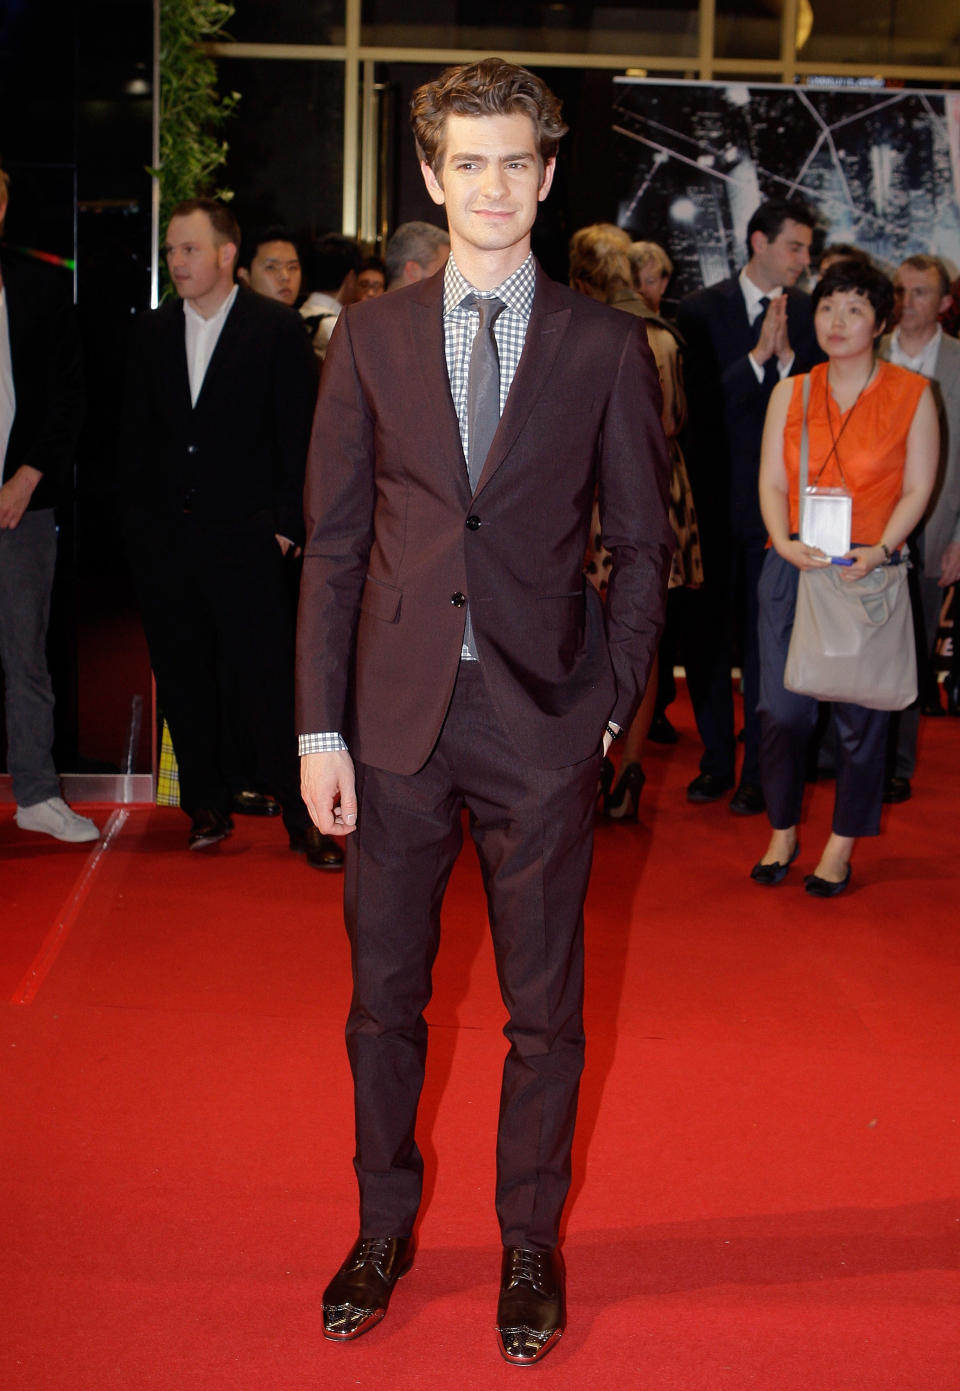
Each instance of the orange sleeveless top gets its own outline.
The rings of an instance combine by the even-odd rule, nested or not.
[[[876,544],[902,492],[907,437],[920,397],[929,384],[925,377],[880,359],[873,379],[850,410],[841,413],[831,395],[828,406],[827,363],[812,368],[807,418],[809,445],[808,483],[826,487],[845,486],[852,496],[852,542],[862,544]],[[784,462],[788,479],[791,535],[798,532],[798,494],[799,456],[803,415],[803,376],[797,376],[794,383],[784,430]],[[838,447],[831,454],[834,438]]]

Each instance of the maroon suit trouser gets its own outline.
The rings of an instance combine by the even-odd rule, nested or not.
[[[561,1213],[570,1182],[570,1158],[583,1056],[583,907],[592,859],[594,806],[600,753],[571,767],[546,771],[526,763],[508,738],[491,703],[478,662],[463,663],[440,738],[424,768],[412,775],[397,775],[358,763],[358,830],[346,840],[345,914],[352,948],[354,992],[346,1033],[355,1091],[356,1170],[360,1184],[361,1236],[408,1236],[421,1200],[423,1161],[415,1140],[416,1114],[425,1071],[428,1029],[423,1014],[431,995],[431,971],[438,947],[442,898],[462,841],[462,809],[465,805],[482,869],[500,988],[508,1016],[497,1142],[496,1206],[504,1244],[551,1250],[557,1243]]]

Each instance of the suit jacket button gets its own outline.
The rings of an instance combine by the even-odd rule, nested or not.
[[[470,515],[466,520],[465,526],[471,531],[475,531],[480,528],[481,524],[480,518],[475,515]]]
[[[199,451],[199,447],[195,444],[191,444],[187,446],[187,454],[191,456],[196,455]]]
[[[466,603],[466,596],[462,593],[458,591],[453,594],[450,601],[453,606],[458,607],[463,607]]]

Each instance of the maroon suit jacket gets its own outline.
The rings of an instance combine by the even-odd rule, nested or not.
[[[472,496],[446,369],[442,315],[443,275],[342,312],[325,360],[313,429],[305,494],[306,533],[298,631],[298,731],[341,731],[357,760],[393,772],[411,774],[425,763],[438,737],[457,676],[468,597],[474,634],[488,692],[521,757],[544,769],[566,766],[597,752],[607,718],[627,727],[641,698],[662,626],[667,575],[674,542],[667,515],[668,462],[660,419],[660,388],[643,323],[557,285],[540,270],[522,356],[477,489]],[[605,607],[581,573],[597,483],[605,544],[615,559]]]

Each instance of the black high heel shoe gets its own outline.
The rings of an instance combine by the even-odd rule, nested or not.
[[[598,811],[606,812],[615,775],[615,767],[609,757],[603,756],[598,778],[596,798]]]
[[[624,766],[616,785],[605,799],[605,810],[608,817],[615,820],[637,820],[640,794],[646,779],[640,763],[629,763]]]

